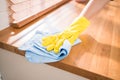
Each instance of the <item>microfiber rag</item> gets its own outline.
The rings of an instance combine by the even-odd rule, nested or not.
[[[20,47],[18,48],[21,50],[25,50],[25,57],[26,57],[28,61],[35,63],[47,63],[59,61],[63,59],[68,55],[70,51],[72,46],[69,42],[68,40],[65,40],[63,44],[60,48],[59,53],[55,54],[57,53],[53,53],[55,52],[53,51],[48,52],[45,47],[42,46],[41,41],[42,41],[42,37],[50,35],[52,33],[40,32],[42,31],[37,31],[33,37]],[[74,44],[75,45],[81,42],[81,40],[79,39],[77,39]]]

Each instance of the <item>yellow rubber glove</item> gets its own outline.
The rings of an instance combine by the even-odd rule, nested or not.
[[[56,53],[60,52],[59,51],[59,49],[62,45],[65,39],[66,41],[66,39],[72,44],[73,44],[80,34],[88,27],[90,23],[85,17],[82,17],[70,25],[70,27],[64,31],[60,33],[53,35],[44,37],[43,39],[42,37],[42,45],[46,47],[47,47],[47,51],[55,50],[53,51]]]

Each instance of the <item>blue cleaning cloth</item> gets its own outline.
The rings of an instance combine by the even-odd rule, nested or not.
[[[68,40],[65,40],[63,44],[60,48],[59,53],[57,54],[52,51],[48,52],[45,47],[44,47],[41,45],[42,37],[46,36],[51,35],[50,33],[40,32],[42,31],[37,31],[33,37],[20,47],[18,48],[21,50],[25,50],[25,57],[26,57],[28,61],[35,63],[47,63],[59,61],[63,59],[68,55],[70,51],[72,46],[71,45]],[[79,39],[77,39],[74,44],[75,45],[81,42]]]

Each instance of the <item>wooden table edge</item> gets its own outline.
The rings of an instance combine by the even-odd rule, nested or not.
[[[64,70],[77,75],[82,76],[91,80],[114,80],[112,78],[98,74],[87,70],[83,69],[73,66],[70,65],[62,62],[63,61],[57,61],[59,62],[47,63],[47,64],[51,66],[53,66],[60,69]],[[0,42],[0,48],[13,52],[22,56],[25,56],[25,51],[20,50],[16,47],[9,44],[5,43],[1,41]]]

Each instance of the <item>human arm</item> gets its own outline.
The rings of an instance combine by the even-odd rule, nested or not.
[[[63,42],[66,40],[68,40],[72,45],[74,42],[83,31],[88,27],[90,23],[89,19],[98,12],[100,12],[98,11],[102,9],[102,7],[110,0],[105,0],[101,2],[101,0],[90,0],[88,3],[77,18],[75,18],[68,28],[62,32],[57,34],[45,37],[42,39],[42,45],[45,46],[48,51],[54,50],[55,53],[58,53],[59,51],[60,46],[62,46]]]
[[[89,20],[90,19],[100,11],[105,5],[106,4],[111,0],[89,0],[89,1],[80,14],[73,22],[74,22],[78,19],[83,16],[87,18]]]

